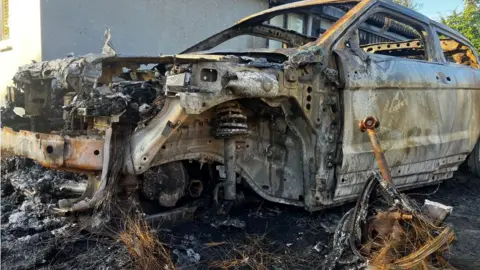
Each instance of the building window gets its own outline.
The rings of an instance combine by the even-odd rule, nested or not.
[[[306,34],[306,16],[302,14],[298,14],[292,13],[293,14],[288,14],[287,19],[287,29],[290,30],[296,31],[297,33]]]
[[[287,14],[279,15],[270,19],[269,22],[270,25],[294,31],[301,34],[306,34],[307,26],[307,22],[308,16],[303,14],[290,13],[292,14]],[[286,44],[282,44],[281,42],[273,40],[268,40],[268,47],[273,49],[286,48]]]
[[[275,26],[279,27],[284,28],[285,22],[285,17],[284,15],[280,15],[270,19],[270,20],[269,24]],[[274,40],[268,40],[268,47],[272,49],[279,49],[283,47],[283,45],[281,42]]]
[[[1,0],[1,13],[0,11],[1,26],[0,41],[3,40],[5,40],[9,38],[10,31],[9,24],[9,0]]]
[[[329,28],[335,23],[328,19],[315,15],[311,15],[311,21],[312,21],[311,25],[311,29],[309,35],[318,38]]]

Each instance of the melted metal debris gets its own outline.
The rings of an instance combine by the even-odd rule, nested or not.
[[[332,248],[326,259],[323,269],[334,270],[340,265],[352,269],[364,268],[369,265],[373,267],[407,269],[429,266],[438,269],[448,269],[452,267],[445,258],[443,252],[454,238],[451,228],[442,224],[444,220],[452,211],[452,207],[426,200],[422,212],[413,200],[402,194],[390,183],[382,179],[376,171],[367,181],[362,192],[357,201],[356,206],[346,213],[339,223],[335,231]],[[377,194],[381,194],[381,199],[378,199]]]
[[[132,120],[145,122],[163,108],[152,104],[157,97],[164,97],[165,68],[159,64],[150,70],[141,70],[139,65],[128,65],[131,70],[112,77],[110,81],[105,78],[103,60],[116,57],[116,53],[111,42],[110,29],[105,30],[105,44],[102,50],[102,54],[90,54],[83,56],[76,56],[72,54],[66,58],[30,64],[20,67],[13,80],[18,90],[15,95],[27,95],[32,92],[44,93],[44,86],[50,86],[52,91],[48,101],[48,109],[52,112],[59,111],[55,115],[61,116],[64,109],[73,120],[73,115],[90,116],[118,116],[129,109],[128,117]],[[65,105],[63,98],[68,93],[74,93],[71,103]],[[2,122],[10,120],[7,116]],[[45,98],[42,94],[41,101]]]

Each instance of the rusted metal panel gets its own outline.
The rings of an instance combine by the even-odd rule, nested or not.
[[[66,152],[64,155],[64,166],[68,168],[73,168],[83,170],[101,170],[102,166],[103,154],[103,149],[104,141],[100,139],[90,139],[78,137],[73,137],[65,136],[65,143]]]
[[[376,53],[414,58],[423,57],[425,54],[425,50],[424,43],[417,39],[415,40],[411,40],[399,42],[386,42],[371,44],[361,47],[365,52],[374,54]],[[469,66],[475,68],[479,68],[478,62],[471,48],[452,39],[441,39],[440,42],[445,57],[450,57],[455,63]]]
[[[1,133],[1,145],[2,153],[22,156],[30,158],[35,160],[45,167],[60,169],[68,169],[85,171],[96,170],[101,170],[102,166],[103,150],[103,140],[100,138],[89,138],[79,137],[73,138],[66,136],[31,132],[22,130],[17,132],[7,127],[3,127]]]
[[[65,141],[63,137],[54,135],[30,132],[31,131],[23,131],[15,132],[10,128],[6,127],[2,129],[2,152],[6,152],[7,154],[11,154],[23,156],[36,160],[43,166],[53,168],[61,167],[64,163],[64,159],[63,150]]]

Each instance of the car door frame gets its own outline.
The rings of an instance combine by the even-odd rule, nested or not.
[[[439,38],[431,24],[428,18],[416,12],[393,3],[382,1],[377,1],[369,3],[365,3],[363,13],[355,16],[332,29],[343,29],[339,32],[333,32],[319,41],[319,43],[323,43],[328,51],[329,56],[339,55],[339,51],[336,51],[337,46],[353,31],[359,27],[370,15],[383,12],[406,21],[412,21],[424,29],[424,44],[426,56],[426,60],[404,59],[400,61],[409,61],[428,64],[430,68],[435,69],[436,65],[440,71],[442,66],[446,64],[441,48]],[[420,165],[426,168],[422,172],[422,178],[419,182],[419,176],[415,174],[415,169],[409,168],[414,166],[397,166],[398,172],[407,175],[403,180],[397,181],[400,186],[407,187],[411,187],[428,184],[433,181],[438,181],[452,177],[453,172],[464,159],[467,155],[463,152],[462,155],[453,155],[440,160],[438,156],[433,156],[426,160]],[[351,175],[353,179],[344,180],[345,178],[341,173],[342,167],[341,165],[336,168],[336,172],[337,186],[335,191],[334,200],[340,201],[352,199],[361,191],[362,184],[367,178],[368,171],[364,171],[355,175]],[[349,76],[345,69],[345,65],[340,65],[340,80],[345,82],[341,75]],[[443,76],[436,75],[437,78],[440,82],[448,80],[449,82],[452,78],[448,76]],[[432,82],[429,89],[433,90],[441,87]],[[442,168],[439,163],[451,165],[446,168]],[[392,62],[396,59],[400,60],[401,58],[389,56],[384,57],[393,57]],[[348,181],[353,183],[351,188],[347,186]],[[338,187],[345,183],[346,188]],[[448,153],[445,149],[439,152]],[[447,145],[446,148],[452,147],[454,145]],[[363,55],[368,58],[372,55]],[[351,85],[343,85],[346,87],[351,87]],[[328,61],[333,61],[331,56]],[[343,133],[344,138],[343,142],[345,145],[345,138]],[[448,89],[455,89],[455,87],[451,87]],[[344,126],[346,121],[344,116]]]
[[[447,66],[454,68],[458,70],[463,70],[467,73],[472,73],[472,77],[476,80],[474,85],[477,85],[476,90],[480,92],[480,68],[473,68],[473,67],[451,62],[446,60],[441,44],[441,41],[438,33],[445,35],[462,44],[469,47],[473,54],[476,59],[476,61],[480,66],[480,57],[479,52],[476,51],[470,41],[452,29],[446,26],[432,20],[431,26],[434,32],[436,38],[436,42],[440,52],[440,60],[442,65]],[[472,125],[470,131],[469,131],[471,139],[470,145],[471,151],[474,151],[475,146],[480,140],[480,133],[479,128],[475,128],[475,125]],[[480,108],[478,108],[477,115],[473,115],[479,117],[471,121],[474,123],[480,123]],[[476,94],[477,100],[474,102],[480,106],[480,94]],[[480,124],[476,125],[480,127]]]

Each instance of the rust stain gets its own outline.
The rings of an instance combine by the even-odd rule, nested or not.
[[[17,132],[5,126],[1,131],[1,139],[2,137],[1,147],[2,153],[6,153],[10,155],[14,155],[23,156],[35,160],[44,167],[80,171],[84,171],[101,170],[102,166],[103,150],[103,140],[99,138],[91,138],[83,137],[71,138],[67,136],[31,132],[22,130]]]
[[[380,172],[386,182],[393,183],[389,167],[379,141],[376,135],[375,129],[379,127],[380,123],[376,118],[372,116],[368,116],[359,123],[360,131],[363,132],[367,131],[371,142],[375,158],[377,162]]]
[[[103,140],[93,139],[86,139],[72,138],[66,137],[66,145],[68,146],[67,153],[65,160],[65,166],[71,168],[75,168],[80,167],[85,170],[100,170],[103,158]]]

